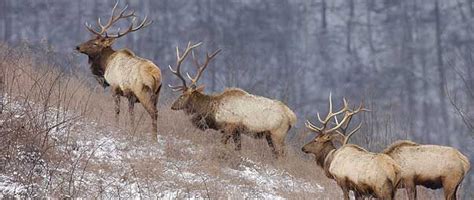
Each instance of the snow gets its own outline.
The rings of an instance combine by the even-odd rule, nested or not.
[[[211,175],[209,172],[196,167],[200,162],[191,158],[205,152],[205,147],[195,144],[190,140],[178,138],[173,135],[158,135],[158,143],[137,145],[123,134],[119,134],[125,130],[109,125],[102,125],[96,121],[83,118],[79,118],[62,125],[51,131],[51,135],[58,144],[58,149],[65,152],[70,152],[70,164],[63,164],[56,168],[45,168],[45,171],[54,172],[55,176],[40,172],[40,176],[46,180],[37,184],[39,195],[49,196],[52,188],[61,186],[61,176],[74,177],[72,196],[82,198],[92,198],[88,195],[100,195],[99,198],[116,198],[139,199],[145,198],[164,199],[184,198],[189,199],[203,199],[208,197],[207,185],[211,184],[214,190],[224,191],[230,197],[237,197],[267,199],[285,199],[280,193],[285,192],[311,191],[315,193],[323,192],[324,188],[319,185],[300,178],[296,178],[286,171],[246,158],[241,157],[241,162],[236,169],[227,167],[220,169],[219,176]],[[28,187],[22,184],[12,177],[0,173],[0,198],[7,195],[24,195],[29,192]],[[49,108],[46,116],[49,126],[56,124],[74,117],[74,113],[61,111],[60,118],[56,114],[62,108]],[[4,98],[7,106],[7,111],[15,111],[15,118],[25,117],[20,113],[25,109],[24,105],[13,101],[9,102],[9,98]],[[136,167],[141,163],[140,158],[154,164],[146,167],[150,175],[145,177],[136,173]],[[186,159],[182,159],[167,156],[170,147],[179,146],[179,155]],[[31,152],[23,155],[19,159],[29,159],[39,156]],[[64,143],[64,138],[70,132],[74,133],[68,144]],[[87,160],[87,165],[74,166],[82,160]],[[41,167],[48,166],[46,161],[41,160]],[[68,197],[71,193],[62,193],[62,197]],[[7,122],[0,120],[0,125]],[[46,183],[53,186],[40,185]],[[53,183],[48,183],[49,178]],[[75,194],[76,190],[81,192]]]
[[[13,178],[4,175],[0,175],[0,198],[2,198],[2,199],[8,195],[9,196],[18,196],[25,193],[26,191],[26,186],[22,185],[21,183],[15,182]]]

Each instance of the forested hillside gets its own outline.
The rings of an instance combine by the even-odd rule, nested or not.
[[[474,2],[470,0],[321,0],[301,1],[295,0],[267,1],[233,0],[229,1],[209,0],[190,1],[186,0],[121,0],[120,5],[128,4],[142,17],[146,15],[154,22],[150,26],[117,41],[115,48],[127,47],[140,56],[151,60],[159,65],[164,75],[164,85],[179,82],[166,67],[175,62],[175,49],[178,44],[181,48],[189,41],[201,41],[206,45],[201,49],[222,49],[201,80],[206,86],[207,92],[218,92],[228,87],[240,87],[251,93],[282,100],[299,115],[297,128],[303,127],[304,119],[316,120],[316,112],[325,113],[327,108],[327,98],[330,92],[340,105],[343,96],[353,102],[363,101],[371,111],[364,114],[364,123],[360,133],[355,134],[353,142],[374,151],[380,151],[388,144],[398,139],[409,139],[417,142],[452,146],[459,149],[472,159],[474,154]],[[87,21],[94,25],[98,17],[107,18],[114,1],[91,0],[64,1],[60,0],[1,0],[0,5],[0,40],[11,46],[27,46],[32,49],[47,50],[44,59],[68,73],[79,71],[86,73],[90,71],[86,56],[74,52],[74,47],[92,37],[83,24]],[[313,137],[300,131],[291,131],[288,140],[303,137],[308,140]],[[466,193],[473,190],[474,177],[472,171],[465,180]],[[175,94],[165,86],[164,91],[165,98],[175,98]],[[92,78],[86,82],[92,87],[98,86]],[[188,66],[187,71],[195,68]]]

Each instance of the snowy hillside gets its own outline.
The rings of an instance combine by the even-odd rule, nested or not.
[[[61,118],[55,118],[56,109],[50,109],[46,115],[49,126],[55,126],[54,130],[50,132],[57,149],[63,154],[71,156],[63,163],[49,163],[45,160],[35,161],[35,155],[19,146],[16,155],[22,155],[20,160],[33,160],[35,169],[33,173],[40,178],[36,183],[28,185],[21,182],[27,177],[13,177],[17,175],[26,173],[13,171],[8,174],[0,175],[0,197],[17,196],[98,197],[110,199],[123,198],[160,198],[164,199],[183,198],[208,198],[215,197],[280,199],[287,198],[292,194],[321,196],[325,188],[309,177],[296,177],[285,169],[273,166],[268,162],[260,162],[243,156],[233,151],[231,146],[223,147],[214,144],[203,145],[184,138],[177,132],[169,134],[159,134],[157,143],[144,141],[139,137],[130,137],[126,130],[109,125],[103,125],[83,117],[77,120],[72,120],[65,123],[61,123],[75,117],[74,113],[63,114]],[[12,116],[9,121],[1,120],[2,125],[17,120],[24,120],[27,116],[24,108],[25,104],[12,101],[5,95],[3,116]],[[194,134],[216,135],[217,133],[203,133],[197,130],[193,130]],[[32,107],[36,107],[33,102],[28,102]],[[221,149],[223,152],[209,152]],[[186,127],[183,131],[191,129]]]

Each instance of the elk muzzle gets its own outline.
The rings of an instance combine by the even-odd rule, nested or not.
[[[309,152],[305,147],[307,146],[303,146],[301,150],[305,153],[309,153]]]

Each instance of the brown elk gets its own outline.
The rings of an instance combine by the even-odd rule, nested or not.
[[[456,193],[464,177],[468,172],[470,168],[469,159],[456,149],[450,147],[434,145],[422,145],[409,141],[397,141],[385,149],[383,152],[391,157],[400,164],[401,168],[402,187],[406,189],[409,199],[413,200],[416,199],[416,186],[419,185],[432,189],[436,189],[443,188],[445,199],[452,200],[456,199]]]
[[[138,57],[131,51],[127,49],[113,50],[112,45],[116,39],[150,25],[152,22],[145,17],[141,23],[135,24],[136,16],[134,11],[127,12],[128,5],[117,13],[118,0],[112,10],[110,18],[105,25],[102,25],[100,17],[97,21],[99,30],[86,23],[86,28],[95,35],[92,39],[77,46],[76,50],[88,56],[91,65],[92,73],[99,78],[103,76],[106,82],[111,86],[111,90],[114,97],[116,118],[117,122],[120,111],[120,97],[123,96],[128,99],[130,118],[132,125],[134,120],[134,104],[139,101],[152,118],[153,134],[154,139],[156,139],[157,133],[157,103],[161,86],[161,72],[158,66],[146,59]],[[121,32],[119,28],[116,34],[111,34],[107,31],[121,19],[132,19],[130,24],[125,31]]]
[[[197,86],[197,82],[201,77],[203,72],[209,64],[209,62],[221,51],[218,50],[211,54],[207,54],[205,61],[201,64],[195,57],[193,52],[193,62],[197,69],[197,74],[193,79],[188,73],[187,75],[191,82],[189,86],[181,73],[181,65],[188,54],[201,44],[200,43],[193,45],[190,42],[181,56],[178,47],[176,49],[177,57],[176,70],[169,66],[170,70],[181,80],[182,85],[178,86],[170,86],[173,90],[183,92],[180,96],[172,105],[172,110],[184,110],[187,114],[192,115],[192,122],[198,127],[202,129],[211,129],[220,130],[223,134],[222,141],[225,145],[232,136],[237,150],[241,150],[241,132],[257,138],[265,137],[269,146],[277,157],[284,153],[284,141],[288,131],[296,122],[296,115],[286,105],[279,101],[253,95],[237,88],[227,89],[222,93],[210,95],[203,93],[204,86]]]
[[[360,128],[360,124],[348,134],[346,132],[353,115],[365,110],[361,104],[357,109],[353,110],[349,109],[346,101],[344,98],[344,108],[336,112],[332,112],[332,101],[330,95],[329,100],[329,110],[325,119],[321,119],[318,112],[318,120],[322,123],[322,127],[317,127],[307,120],[306,127],[312,131],[318,133],[315,139],[302,147],[302,152],[314,154],[317,163],[324,171],[327,177],[335,180],[342,190],[344,194],[344,199],[349,200],[349,191],[354,191],[356,199],[361,199],[368,195],[383,199],[393,199],[399,182],[400,168],[398,164],[388,156],[384,154],[379,154],[370,152],[356,145],[351,144],[347,144],[350,137]],[[336,148],[334,141],[339,141],[343,144],[340,148]],[[334,127],[329,127],[329,123],[334,116],[335,122]],[[336,117],[340,114],[344,114],[342,120],[339,122]]]

